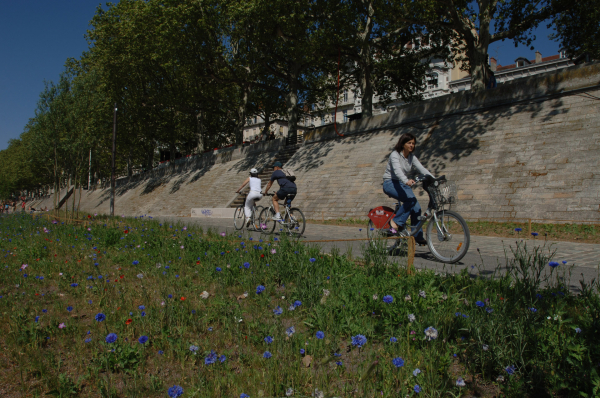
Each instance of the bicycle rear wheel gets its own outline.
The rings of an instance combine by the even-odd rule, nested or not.
[[[427,242],[430,252],[440,261],[446,263],[454,263],[460,261],[466,254],[468,250],[470,242],[470,233],[467,225],[464,219],[456,212],[447,210],[436,211],[437,223],[434,217],[429,222],[427,228]]]
[[[272,234],[275,228],[276,221],[273,220],[274,213],[272,212],[271,207],[267,207],[269,208],[264,208],[261,212],[259,216],[259,232],[266,234]]]
[[[289,218],[287,212],[286,214],[284,223],[287,229],[290,236],[299,237],[303,234],[305,229],[306,223],[305,218],[301,210],[297,208],[292,208],[288,210],[289,212]]]
[[[237,207],[234,213],[234,226],[236,230],[240,230],[243,229],[246,220],[244,210],[244,206],[242,205],[238,207]]]
[[[394,239],[388,239],[387,229],[383,229],[377,228],[370,219],[367,228],[367,236],[369,240],[369,244],[372,248],[379,249],[387,251],[389,255],[401,254],[407,250],[407,240],[402,238]]]
[[[251,225],[256,231],[260,231],[260,226],[259,219],[260,215],[264,208],[263,206],[256,206],[253,210],[251,221]]]

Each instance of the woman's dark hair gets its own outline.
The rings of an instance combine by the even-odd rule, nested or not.
[[[396,151],[399,153],[402,151],[405,144],[410,141],[413,140],[415,141],[415,146],[417,141],[415,136],[413,134],[409,133],[404,133],[400,138],[394,149]]]

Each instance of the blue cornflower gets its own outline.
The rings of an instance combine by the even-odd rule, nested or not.
[[[515,228],[516,233],[517,232],[521,232],[522,230],[522,228]]]
[[[175,398],[179,397],[184,394],[183,393],[184,391],[182,387],[178,385],[174,385],[168,389],[168,394],[170,398]]]
[[[536,232],[532,232],[531,235],[535,237],[536,236],[538,236],[538,233]]]
[[[47,309],[43,309],[42,311],[43,313],[47,313]]]
[[[86,343],[88,343],[92,341],[92,339],[90,338],[88,338],[83,341]]]
[[[413,370],[413,376],[417,377],[418,375],[419,373],[420,375],[421,371],[419,368],[417,368]]]
[[[39,316],[36,316],[35,319],[36,324],[39,320]]]
[[[190,345],[189,349],[192,353],[196,354],[196,353],[199,349],[199,347],[194,345]]]
[[[295,333],[295,328],[296,327],[292,326],[288,328],[287,327],[286,332],[287,336],[290,337]]]
[[[263,355],[264,358],[268,359],[272,357],[272,355],[269,351],[265,351]]]
[[[537,309],[533,307],[532,307],[528,309],[530,310],[530,311],[534,313],[537,312]]]
[[[244,393],[243,392],[240,396],[240,398],[250,398],[250,396]]]
[[[343,365],[342,361],[336,361],[336,365],[341,366]]]
[[[248,262],[244,262],[243,264],[244,268],[248,269],[250,267],[250,263]]]
[[[298,300],[296,300],[293,305],[295,306],[293,307],[298,307],[302,305],[302,302]]]
[[[311,258],[308,260],[312,263],[313,263],[317,260],[315,258]]]
[[[95,316],[95,320],[99,322],[103,322],[106,318],[105,314],[101,313],[99,313]]]
[[[486,307],[486,312],[491,313],[493,312],[493,308],[489,307]]]
[[[141,305],[137,308],[140,310],[144,310],[145,308],[145,306],[143,305]]]
[[[363,335],[359,334],[357,335],[352,337],[352,342],[351,340],[352,345],[360,347],[367,343],[367,338]]]
[[[559,264],[558,262],[552,261],[548,263],[548,265],[553,268],[557,267]]]
[[[73,287],[77,287],[78,285],[78,283],[73,283],[69,286]]]
[[[216,267],[216,271],[219,272],[223,271],[222,270],[220,267]]]
[[[260,286],[257,286],[256,290],[256,294],[258,294],[262,293],[265,289],[266,288],[262,285],[258,285]]]
[[[461,315],[461,313],[460,312],[456,312],[455,315],[456,317],[460,317]]]
[[[163,355],[164,353],[164,351],[160,350],[158,352],[159,355]]]
[[[208,329],[209,332],[212,332],[213,330],[212,326],[211,328],[210,326]]]
[[[476,304],[478,307],[483,307],[485,306],[484,302],[480,301],[476,301],[475,305]]]
[[[225,355],[221,355],[219,358],[219,360],[221,363],[225,362],[227,358],[226,357]]]
[[[281,307],[279,306],[278,306],[272,311],[276,314],[274,315],[281,315],[283,311]]]
[[[144,335],[145,336],[141,336],[138,340],[138,341],[140,344],[144,344],[148,341],[148,337]]]
[[[405,366],[404,365],[404,360],[402,359],[403,358],[397,357],[392,360],[393,365],[397,367],[397,368]]]
[[[462,314],[463,319],[464,318],[468,318],[469,316],[466,314]]]
[[[118,339],[117,334],[113,333],[110,333],[106,336],[105,341],[108,343],[113,343]]]
[[[71,306],[69,306],[66,308],[68,312],[71,312],[73,309],[73,307]]]
[[[562,262],[565,266],[567,263],[567,261],[563,260]]]
[[[325,335],[324,336],[324,332],[320,331],[319,331],[317,332],[316,333],[316,338],[319,339],[323,339]]]
[[[391,337],[390,340],[391,343],[395,343],[397,342],[397,338],[395,337]]]
[[[196,314],[196,310],[192,310],[191,312],[192,314]]]
[[[300,349],[300,354],[303,355],[305,354],[305,350],[304,349]]]
[[[273,342],[273,338],[270,336],[266,336],[264,339],[264,340],[267,344],[271,344]]]
[[[206,357],[205,358],[205,365],[208,365],[213,364],[216,362],[217,358],[217,354],[213,351],[211,349],[211,353]]]
[[[172,294],[169,294],[168,297],[169,299],[173,297]]]
[[[514,374],[515,370],[514,366],[513,365],[509,365],[509,366],[505,368],[505,371],[510,375]]]
[[[393,301],[393,297],[391,295],[387,295],[383,297],[383,302],[387,303],[388,304],[392,303]]]
[[[421,391],[421,387],[419,385],[415,385],[413,389],[415,392],[416,393],[420,393]]]
[[[578,327],[576,329],[575,327],[575,332],[579,334],[579,332],[580,334],[582,330]]]
[[[139,263],[139,261],[138,260],[134,260],[132,264],[134,265],[138,265]]]
[[[140,315],[143,317],[146,315],[145,311],[142,311]]]

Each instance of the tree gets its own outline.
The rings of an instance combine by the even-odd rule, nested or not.
[[[453,39],[453,48],[456,61],[463,63],[464,67],[471,74],[471,91],[484,90],[487,76],[488,48],[491,43],[508,39],[514,41],[515,45],[520,43],[530,45],[535,37],[531,33],[540,23],[547,20],[566,8],[567,3],[553,0],[422,0],[414,4],[421,10],[414,9],[413,18],[408,18],[411,22],[424,24],[431,27],[437,27],[446,29],[447,35]]]
[[[600,59],[600,3],[596,1],[570,0],[568,5],[564,5],[565,11],[558,13],[548,27],[553,25],[556,32],[553,37],[560,42],[561,46],[571,58],[576,58],[587,53],[591,59]]]

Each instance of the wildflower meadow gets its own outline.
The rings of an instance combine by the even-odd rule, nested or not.
[[[336,252],[322,254],[317,246],[308,246],[278,235],[223,234],[154,220],[150,217],[122,218],[87,215],[87,222],[74,224],[22,214],[0,217],[0,320],[0,383],[4,396],[27,397],[434,397],[484,396],[529,397],[591,397],[600,395],[599,295],[596,280],[583,284],[575,294],[569,287],[569,259],[555,259],[551,247],[528,247],[516,241],[508,263],[492,275],[479,275],[471,264],[459,267],[457,272],[414,271],[367,246],[359,259]]]

